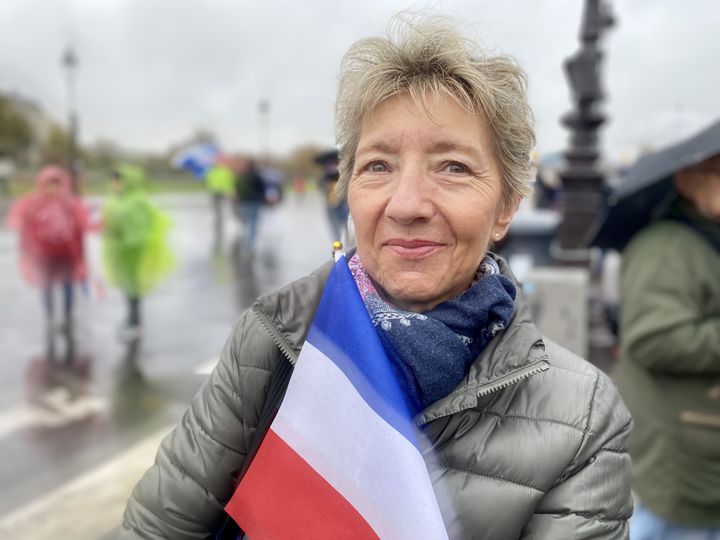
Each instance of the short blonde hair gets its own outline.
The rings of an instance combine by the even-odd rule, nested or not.
[[[343,58],[336,104],[336,139],[340,154],[338,193],[346,197],[364,119],[381,103],[392,96],[406,93],[426,111],[426,96],[444,93],[456,99],[459,104],[480,115],[494,145],[494,154],[502,174],[504,200],[508,202],[529,194],[534,173],[530,153],[535,143],[532,112],[527,101],[527,77],[515,60],[506,56],[493,56],[483,53],[479,46],[459,32],[451,20],[437,16],[405,17],[392,20],[387,38],[373,37],[361,40],[352,45]]]

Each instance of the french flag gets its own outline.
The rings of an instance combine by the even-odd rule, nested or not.
[[[225,510],[252,540],[345,539],[439,540],[448,538],[409,411],[384,350],[370,319],[345,259],[342,255],[332,269],[312,325],[293,372],[282,404],[252,462]]]

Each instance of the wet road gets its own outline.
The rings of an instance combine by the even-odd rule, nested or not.
[[[250,261],[237,254],[238,227],[227,214],[224,239],[214,243],[209,202],[204,196],[176,196],[155,199],[174,219],[172,242],[178,265],[173,274],[149,295],[143,306],[144,334],[140,344],[128,345],[119,341],[117,333],[126,311],[122,294],[103,285],[99,257],[99,238],[92,236],[88,243],[93,278],[87,291],[77,295],[74,349],[70,366],[65,364],[65,343],[56,335],[55,362],[49,360],[39,294],[21,281],[17,270],[14,232],[0,231],[0,451],[0,519],[101,464],[176,421],[209,372],[235,320],[256,297],[305,274],[330,258],[330,236],[321,199],[315,195],[288,199],[282,205],[268,210],[261,220],[258,254]]]

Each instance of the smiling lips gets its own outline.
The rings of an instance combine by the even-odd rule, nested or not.
[[[424,240],[390,239],[384,243],[384,247],[388,248],[391,252],[400,257],[406,259],[419,259],[432,254],[445,245],[440,243]]]

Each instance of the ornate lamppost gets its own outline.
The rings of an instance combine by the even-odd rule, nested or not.
[[[574,108],[562,117],[562,123],[569,128],[571,133],[569,149],[565,153],[566,165],[561,174],[564,195],[563,214],[552,248],[553,255],[556,260],[567,263],[586,263],[589,259],[589,251],[585,242],[588,232],[602,205],[604,174],[598,167],[598,129],[607,119],[599,108],[604,96],[601,87],[600,66],[603,55],[597,45],[604,31],[614,25],[615,21],[606,2],[602,0],[586,0],[580,34],[581,45],[579,50],[565,61],[564,67],[572,93]]]
[[[61,64],[65,71],[66,75],[67,122],[68,135],[67,160],[67,166],[72,182],[72,189],[74,193],[78,193],[79,189],[78,182],[78,157],[77,153],[78,127],[78,120],[76,104],[75,85],[76,70],[78,65],[78,59],[72,47],[68,46],[61,58]]]

